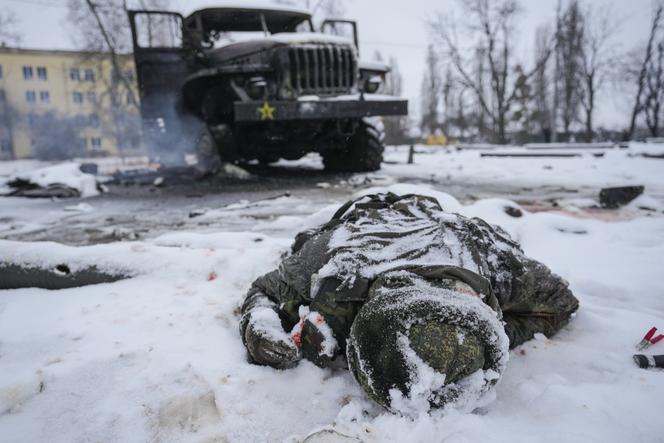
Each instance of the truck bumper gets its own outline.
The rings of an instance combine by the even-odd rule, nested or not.
[[[241,122],[312,120],[321,120],[355,118],[374,116],[403,116],[408,114],[408,100],[344,100],[322,99],[307,101],[262,101],[234,102],[235,121]]]

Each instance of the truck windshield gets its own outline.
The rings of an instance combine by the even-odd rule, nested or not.
[[[213,8],[198,11],[185,19],[185,26],[192,32],[199,32],[203,40],[204,46],[211,46],[218,47],[237,42],[259,38],[268,34],[272,34],[288,32],[313,32],[313,27],[310,16],[305,14],[279,10],[261,10]]]
[[[267,34],[275,34],[280,32],[271,32],[268,28],[268,32],[262,31],[244,31],[246,32],[230,31],[222,32],[216,31],[210,31],[208,34],[209,40],[213,43],[213,47],[216,48],[239,42],[259,39],[263,38]],[[313,32],[309,22],[310,21],[305,21],[296,26],[294,30],[286,31],[281,32]]]

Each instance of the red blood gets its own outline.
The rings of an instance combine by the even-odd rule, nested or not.
[[[298,325],[296,332],[292,333],[292,338],[295,345],[299,348],[301,348],[301,342],[302,338],[301,338],[303,326],[304,326],[305,318],[302,318],[302,319]]]
[[[299,332],[294,333],[292,337],[293,340],[296,346],[299,348],[301,347],[301,331],[297,331]]]

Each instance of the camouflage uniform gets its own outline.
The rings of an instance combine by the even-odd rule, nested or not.
[[[399,338],[408,335],[410,345],[429,365],[446,374],[446,384],[459,381],[477,369],[493,367],[499,373],[499,350],[491,348],[490,337],[505,333],[512,348],[532,338],[536,332],[551,336],[564,326],[579,305],[566,282],[537,261],[525,257],[521,249],[504,231],[481,220],[444,212],[435,198],[416,195],[379,194],[367,196],[342,206],[328,223],[318,228],[298,234],[290,254],[276,270],[257,279],[249,291],[242,307],[241,336],[253,362],[281,368],[291,367],[303,356],[320,366],[346,365],[345,356],[356,378],[373,399],[389,408],[389,389],[396,387],[406,394],[409,384],[393,382],[407,377],[409,362],[395,365],[391,352]],[[360,350],[378,362],[384,361],[387,369],[373,368],[373,372],[387,370],[395,372],[383,386],[379,374],[368,380],[358,368],[357,354]],[[464,298],[475,301],[505,323],[478,322],[476,317],[481,313],[475,308],[463,311]],[[408,294],[435,292],[441,295],[428,299],[418,299],[403,305]],[[446,341],[451,335],[469,333],[462,348]],[[427,319],[404,329],[405,317]],[[448,399],[431,399],[431,405],[443,405]],[[297,346],[286,332],[293,330]],[[316,314],[309,316],[303,307]]]

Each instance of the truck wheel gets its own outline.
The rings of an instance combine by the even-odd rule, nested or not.
[[[379,170],[382,162],[384,149],[383,140],[384,136],[381,122],[376,123],[365,120],[362,120],[355,134],[348,139],[345,143],[334,146],[322,153],[323,161],[326,170],[337,172],[369,172]]]
[[[198,162],[197,167],[203,174],[214,174],[220,170],[222,165],[222,160],[217,147],[215,141],[207,127],[203,127],[199,136],[196,147],[196,154]]]
[[[224,163],[229,162],[233,162],[238,158],[237,151],[237,145],[232,127],[227,124],[218,124],[214,125],[209,125],[202,130],[197,145],[196,151],[199,162],[199,167],[203,172],[213,174],[220,171]]]

